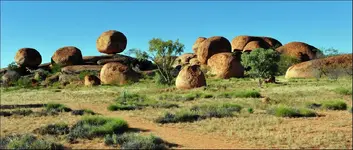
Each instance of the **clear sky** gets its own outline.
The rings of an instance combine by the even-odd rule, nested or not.
[[[300,41],[308,43],[318,48],[324,47],[328,48],[332,47],[346,53],[351,53],[352,49],[352,1],[339,2],[331,1],[315,1],[311,2],[301,1],[287,1],[283,2],[275,1],[250,2],[230,1],[225,2],[197,1],[192,2],[182,1],[177,2],[159,1],[129,1],[108,1],[104,2],[84,1],[78,1],[74,2],[64,1],[42,2],[38,1],[20,2],[1,1],[1,68],[14,61],[15,52],[22,47],[31,47],[37,49],[42,55],[43,63],[50,62],[50,58],[57,49],[64,46],[75,46],[82,50],[83,56],[96,55],[101,55],[96,49],[96,40],[102,32],[112,29],[120,31],[126,35],[128,40],[127,49],[133,48],[148,49],[148,40],[157,37],[167,40],[174,40],[179,39],[185,46],[185,52],[192,52],[191,48],[197,37],[224,36],[230,41],[237,35],[269,36],[277,39],[283,44],[293,41]]]

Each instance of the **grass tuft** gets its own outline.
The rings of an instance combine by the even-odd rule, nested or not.
[[[123,149],[167,149],[167,146],[164,141],[160,138],[153,135],[146,136],[142,136],[138,134],[134,133],[124,133],[126,134],[118,135],[114,135],[116,134],[110,135],[106,135],[104,139],[105,140],[105,144],[111,146],[115,146],[120,145],[120,148]]]
[[[330,100],[332,101],[328,101],[322,102],[322,108],[329,110],[345,110],[347,109],[347,105],[344,101],[338,100]]]
[[[281,105],[274,107],[268,110],[268,113],[272,115],[274,115],[278,117],[314,117],[318,115],[313,111],[309,109],[303,108],[295,108],[287,106]]]
[[[50,135],[60,135],[67,134],[69,133],[69,129],[68,125],[63,123],[58,123],[60,124],[51,124],[38,128],[34,130],[34,133],[37,133],[43,135],[49,134]]]
[[[333,91],[337,93],[337,94],[346,95],[352,95],[352,88],[348,88],[341,87],[333,89]]]
[[[49,103],[45,105],[45,110],[47,111],[62,112],[68,112],[73,110],[69,108],[62,104],[54,103]]]
[[[260,98],[261,96],[261,95],[258,91],[254,90],[244,90],[246,91],[242,91],[226,92],[222,93],[217,96],[219,98]]]
[[[0,139],[0,149],[64,149],[64,146],[61,144],[55,143],[50,141],[42,140],[44,139],[39,139],[33,135],[29,134],[24,134],[26,135],[20,135],[8,136]]]

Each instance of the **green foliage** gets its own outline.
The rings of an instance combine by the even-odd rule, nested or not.
[[[341,87],[333,89],[333,91],[339,94],[346,95],[352,95],[352,88],[348,88]]]
[[[98,116],[84,116],[82,120],[78,121],[71,129],[69,134],[68,135],[68,139],[71,141],[76,139],[77,138],[90,138],[103,136],[107,134],[117,134],[125,132],[128,128],[128,126],[127,122],[119,118],[110,118]]]
[[[249,108],[247,109],[248,113],[253,113],[254,112],[253,108]]]
[[[58,64],[53,63],[51,69],[51,73],[54,74],[60,72],[61,72],[61,70],[62,66]]]
[[[93,75],[97,76],[97,72],[91,71],[83,71],[79,73],[79,77],[82,81],[86,75]]]
[[[64,149],[64,146],[61,144],[59,144],[41,139],[39,139],[33,135],[27,134],[23,135],[20,135],[8,136],[1,139],[0,140],[0,149]]]
[[[73,110],[69,108],[62,104],[54,103],[49,103],[45,105],[45,110],[47,111],[62,112],[68,112]]]
[[[280,57],[279,53],[272,49],[267,49],[260,48],[252,50],[250,53],[245,53],[241,55],[242,65],[246,68],[252,68],[248,71],[247,71],[250,76],[258,78],[269,78],[273,76],[275,76],[278,71],[278,64],[277,64],[280,59]]]
[[[123,149],[149,149],[153,150],[158,149],[167,149],[167,146],[164,141],[160,138],[153,135],[146,136],[142,136],[138,134],[134,133],[124,133],[126,134],[118,135],[115,134],[111,135],[106,135],[104,140],[106,145],[113,146],[121,145],[120,146],[120,148]]]
[[[208,118],[218,118],[229,117],[233,116],[233,112],[239,112],[242,108],[240,105],[228,103],[225,103],[221,104],[207,104],[195,106],[188,110],[183,110],[179,111],[174,114],[168,112],[164,114],[165,115],[154,120],[158,123],[168,123],[187,122],[191,122]]]
[[[60,123],[56,124],[51,124],[38,128],[33,132],[43,135],[49,134],[50,135],[59,135],[68,134],[69,132],[69,128],[67,124],[63,123]]]
[[[16,83],[16,86],[23,88],[27,88],[32,87],[32,83],[30,78],[28,77],[22,77],[18,79]]]
[[[19,68],[15,62],[10,62],[12,63],[8,64],[8,70],[15,70]]]
[[[138,59],[141,60],[145,60],[149,59],[153,61],[156,65],[158,69],[158,77],[156,77],[157,81],[156,80],[157,83],[170,85],[174,84],[174,78],[171,74],[171,72],[173,68],[172,66],[175,60],[174,56],[180,55],[183,51],[184,49],[184,45],[177,40],[175,42],[171,40],[169,40],[165,41],[159,38],[153,38],[153,39],[149,41],[149,48],[148,52],[139,50],[140,49],[131,49],[130,52],[131,53],[135,54]]]
[[[278,66],[278,75],[285,75],[286,72],[289,67],[295,64],[300,63],[300,60],[297,58],[292,56],[286,55],[280,55],[280,59],[278,63],[277,62]]]
[[[322,102],[322,108],[330,110],[345,110],[347,109],[347,105],[344,101],[338,100],[332,100],[328,101]]]
[[[219,98],[260,98],[261,96],[261,95],[258,91],[254,90],[240,90],[242,91],[238,90],[240,91],[227,92],[221,93],[218,95],[216,96]]]
[[[269,109],[268,112],[269,114],[274,115],[278,117],[314,117],[318,115],[313,111],[309,109],[303,108],[295,108],[287,106],[281,105],[274,107]]]

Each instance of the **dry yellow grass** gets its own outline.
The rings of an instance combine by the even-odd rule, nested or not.
[[[89,88],[85,87],[74,87],[56,90],[52,88],[42,89],[37,90],[27,89],[2,91],[1,96],[1,104],[28,104],[54,102],[66,104],[71,107],[78,108],[89,108],[106,116],[121,116],[131,122],[134,127],[145,127],[152,130],[144,134],[155,133],[170,142],[184,145],[180,147],[197,148],[202,148],[203,140],[207,140],[215,146],[226,148],[233,143],[236,147],[231,148],[321,148],[346,149],[352,148],[352,114],[347,111],[327,111],[323,110],[317,111],[322,117],[306,118],[282,118],[269,115],[265,113],[267,108],[277,104],[283,104],[295,107],[304,107],[307,102],[321,102],[326,100],[339,99],[344,100],[350,108],[352,105],[352,95],[341,95],[332,91],[334,89],[339,87],[352,88],[352,78],[341,78],[336,81],[322,79],[318,81],[314,79],[295,79],[287,80],[282,77],[278,77],[281,84],[268,84],[260,90],[257,86],[257,82],[249,79],[232,79],[226,80],[210,79],[206,80],[209,87],[190,90],[178,90],[170,87],[156,86],[152,82],[147,80],[139,83],[125,86],[102,86]],[[109,112],[106,108],[113,100],[119,96],[121,92],[137,93],[141,95],[146,95],[152,99],[158,99],[160,95],[168,93],[174,95],[184,95],[201,92],[216,95],[225,92],[235,91],[246,89],[255,89],[259,90],[262,96],[269,97],[271,103],[267,104],[261,102],[261,98],[212,98],[210,99],[200,98],[190,101],[174,101],[182,108],[165,109],[159,108],[146,108],[141,110]],[[227,102],[236,103],[241,105],[246,109],[234,117],[228,118],[216,118],[208,119],[191,123],[181,123],[158,125],[152,121],[167,111],[172,112],[195,105],[209,103],[221,103]],[[80,118],[69,114],[63,114],[58,116],[38,117],[1,117],[1,136],[13,133],[21,133],[30,132],[34,129],[42,125],[62,121],[71,124]],[[82,148],[95,145],[95,148],[107,148],[102,143],[102,139],[96,139],[91,141],[83,141],[78,144],[64,144],[74,148]],[[250,107],[254,109],[254,113],[250,114],[245,110]],[[180,135],[173,129],[184,133]],[[217,137],[217,139],[211,139],[212,136]],[[192,138],[196,139],[191,142]]]

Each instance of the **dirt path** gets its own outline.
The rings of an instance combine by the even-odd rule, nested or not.
[[[237,141],[230,141],[220,135],[210,134],[203,134],[196,132],[184,130],[166,125],[159,125],[147,120],[141,118],[135,117],[131,117],[125,114],[119,113],[119,111],[115,112],[111,112],[106,109],[108,105],[104,104],[98,104],[100,105],[94,104],[66,104],[71,108],[76,109],[80,109],[85,108],[90,109],[105,116],[114,117],[119,117],[127,121],[131,128],[136,128],[142,130],[146,135],[151,133],[155,135],[160,137],[170,143],[177,144],[178,146],[173,148],[191,148],[216,149],[214,148],[220,149],[243,148],[250,148],[249,145],[245,145]]]

